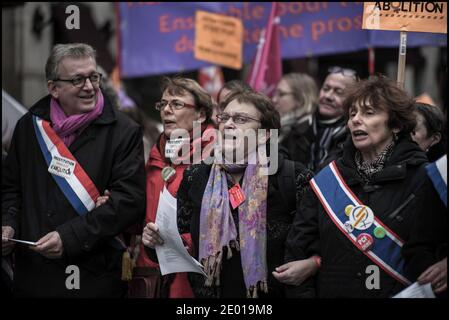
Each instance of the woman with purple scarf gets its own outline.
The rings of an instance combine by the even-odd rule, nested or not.
[[[234,92],[221,105],[221,111],[217,116],[220,134],[218,148],[215,149],[215,160],[213,164],[204,164],[194,165],[185,171],[183,180],[177,194],[178,204],[178,226],[180,233],[191,232],[194,249],[194,257],[198,259],[204,267],[207,277],[197,274],[189,274],[189,279],[196,297],[242,298],[247,297],[284,297],[284,286],[271,275],[276,267],[282,265],[284,260],[284,243],[296,210],[295,193],[300,198],[311,174],[301,165],[285,159],[275,151],[276,143],[269,143],[276,133],[280,126],[279,115],[268,98],[258,93],[250,91]],[[291,171],[293,198],[286,201],[280,185],[280,177],[286,176],[286,170],[290,165]],[[278,166],[274,173],[269,170],[274,165]],[[268,164],[265,151],[270,152]],[[307,262],[313,265],[315,261],[311,259]],[[251,139],[251,131],[257,138]],[[288,206],[293,201],[293,208]]]

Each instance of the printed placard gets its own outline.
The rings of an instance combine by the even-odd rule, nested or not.
[[[381,30],[406,31],[418,32],[447,33],[447,2],[364,2],[363,22],[362,29]]]
[[[236,18],[197,10],[195,20],[195,40],[194,55],[196,59],[202,60],[223,66],[235,69],[241,69],[242,65],[243,28],[242,20]]]

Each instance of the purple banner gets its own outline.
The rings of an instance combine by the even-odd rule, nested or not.
[[[212,64],[194,59],[193,49],[194,45],[195,11],[200,10],[241,18],[245,27],[243,57],[245,63],[249,63],[254,56],[260,33],[266,24],[271,6],[271,2],[185,2],[129,2],[119,4],[120,30],[120,55],[121,73],[123,77],[134,77],[188,71]],[[296,58],[348,52],[366,49],[370,47],[397,47],[399,43],[399,31],[376,31],[362,30],[363,2],[280,2],[280,26],[281,54],[283,58]],[[435,46],[447,46],[447,35],[425,33],[409,32],[407,46],[411,47],[428,45]]]

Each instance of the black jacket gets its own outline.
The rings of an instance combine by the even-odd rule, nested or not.
[[[311,278],[299,287],[289,287],[289,296],[298,297],[390,297],[404,288],[402,284],[393,279],[380,268],[380,289],[367,290],[366,281],[371,272],[367,273],[367,266],[374,265],[372,261],[368,258],[351,243],[332,222],[312,190],[303,197],[300,209],[296,216],[287,241],[286,260],[290,261],[307,258],[314,254],[322,256],[322,266],[318,273],[316,278]],[[337,165],[348,186],[362,202],[371,208],[377,217],[407,243],[410,238],[412,229],[419,214],[426,214],[429,219],[434,219],[436,213],[440,210],[444,210],[427,176],[424,166],[427,161],[425,155],[416,144],[407,137],[400,140],[396,145],[393,152],[382,171],[374,175],[370,184],[365,184],[357,173],[354,159],[355,149],[350,139],[346,142],[344,156],[338,159]],[[374,237],[374,241],[381,241]],[[430,263],[429,256],[427,262]]]
[[[278,175],[283,174],[284,160],[280,155],[279,166],[277,173],[269,176],[267,200],[267,249],[268,279],[268,297],[281,297],[285,296],[283,285],[272,276],[272,271],[277,267],[283,264],[285,241],[296,209],[293,203],[293,211],[288,206],[279,188]],[[211,169],[211,165],[199,164],[185,170],[183,180],[177,193],[178,209],[178,226],[180,233],[191,233],[196,258],[198,258],[199,231],[201,203]],[[228,260],[224,258],[221,273],[221,287],[218,291],[203,286],[204,280],[203,276],[195,274],[190,274],[190,281],[194,292],[197,297],[222,297],[245,298],[246,294],[241,263],[240,254],[233,249],[232,258]],[[295,163],[294,170],[296,181],[293,185],[299,195],[303,192],[312,174],[299,163]],[[238,210],[232,210],[235,223],[238,227]],[[222,254],[226,258],[226,251]]]
[[[2,225],[12,226],[15,230],[15,238],[36,241],[46,234],[55,230],[59,232],[64,248],[63,258],[57,259],[48,259],[30,250],[24,245],[16,244],[15,251],[16,260],[14,286],[15,294],[19,296],[61,297],[84,297],[119,296],[123,295],[126,283],[120,280],[122,251],[114,248],[107,242],[129,226],[143,219],[145,206],[145,177],[141,129],[124,115],[113,110],[106,96],[103,113],[87,127],[71,145],[69,149],[94,183],[101,194],[107,189],[111,191],[110,201],[83,216],[77,214],[47,170],[47,166],[37,141],[32,122],[32,114],[50,122],[49,111],[50,96],[46,96],[39,101],[19,120],[15,129],[10,150],[4,164],[2,178]],[[77,265],[80,270],[80,290],[67,290],[65,284],[68,276],[65,272],[68,265]]]
[[[344,143],[348,135],[348,131],[345,125],[347,120],[343,117],[333,124],[331,125],[321,125],[321,129],[317,121],[318,110],[313,116],[311,125],[307,120],[293,127],[288,136],[282,141],[281,145],[287,149],[291,159],[303,163],[306,167],[315,172],[317,172],[333,160],[337,159],[342,154]],[[327,149],[327,153],[323,159],[319,159],[317,152],[321,142],[320,140],[325,129],[331,129],[330,136],[329,145]]]

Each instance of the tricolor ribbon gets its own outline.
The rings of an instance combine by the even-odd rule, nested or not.
[[[428,164],[426,168],[428,175],[432,181],[437,192],[439,193],[440,197],[446,206],[447,208],[447,155],[445,155],[435,162]]]
[[[312,188],[332,221],[345,236],[357,247],[356,239],[359,234],[364,233],[374,234],[375,227],[382,227],[386,232],[386,236],[382,239],[376,239],[370,250],[362,251],[365,255],[392,277],[404,285],[412,284],[404,275],[403,271],[404,261],[401,254],[401,249],[404,242],[390,229],[386,226],[375,216],[372,226],[365,230],[354,229],[351,233],[347,231],[344,224],[349,220],[345,213],[345,209],[348,205],[359,206],[363,204],[345,183],[336,165],[335,160],[333,162],[320,171],[310,182]]]
[[[54,156],[66,158],[76,163],[73,174],[71,174],[69,178],[65,178],[52,174],[52,176],[66,197],[79,215],[83,215],[95,208],[95,202],[99,195],[97,188],[81,166],[69,150],[62,140],[51,127],[49,122],[43,120],[33,115],[33,124],[38,142],[47,164],[49,166]]]

